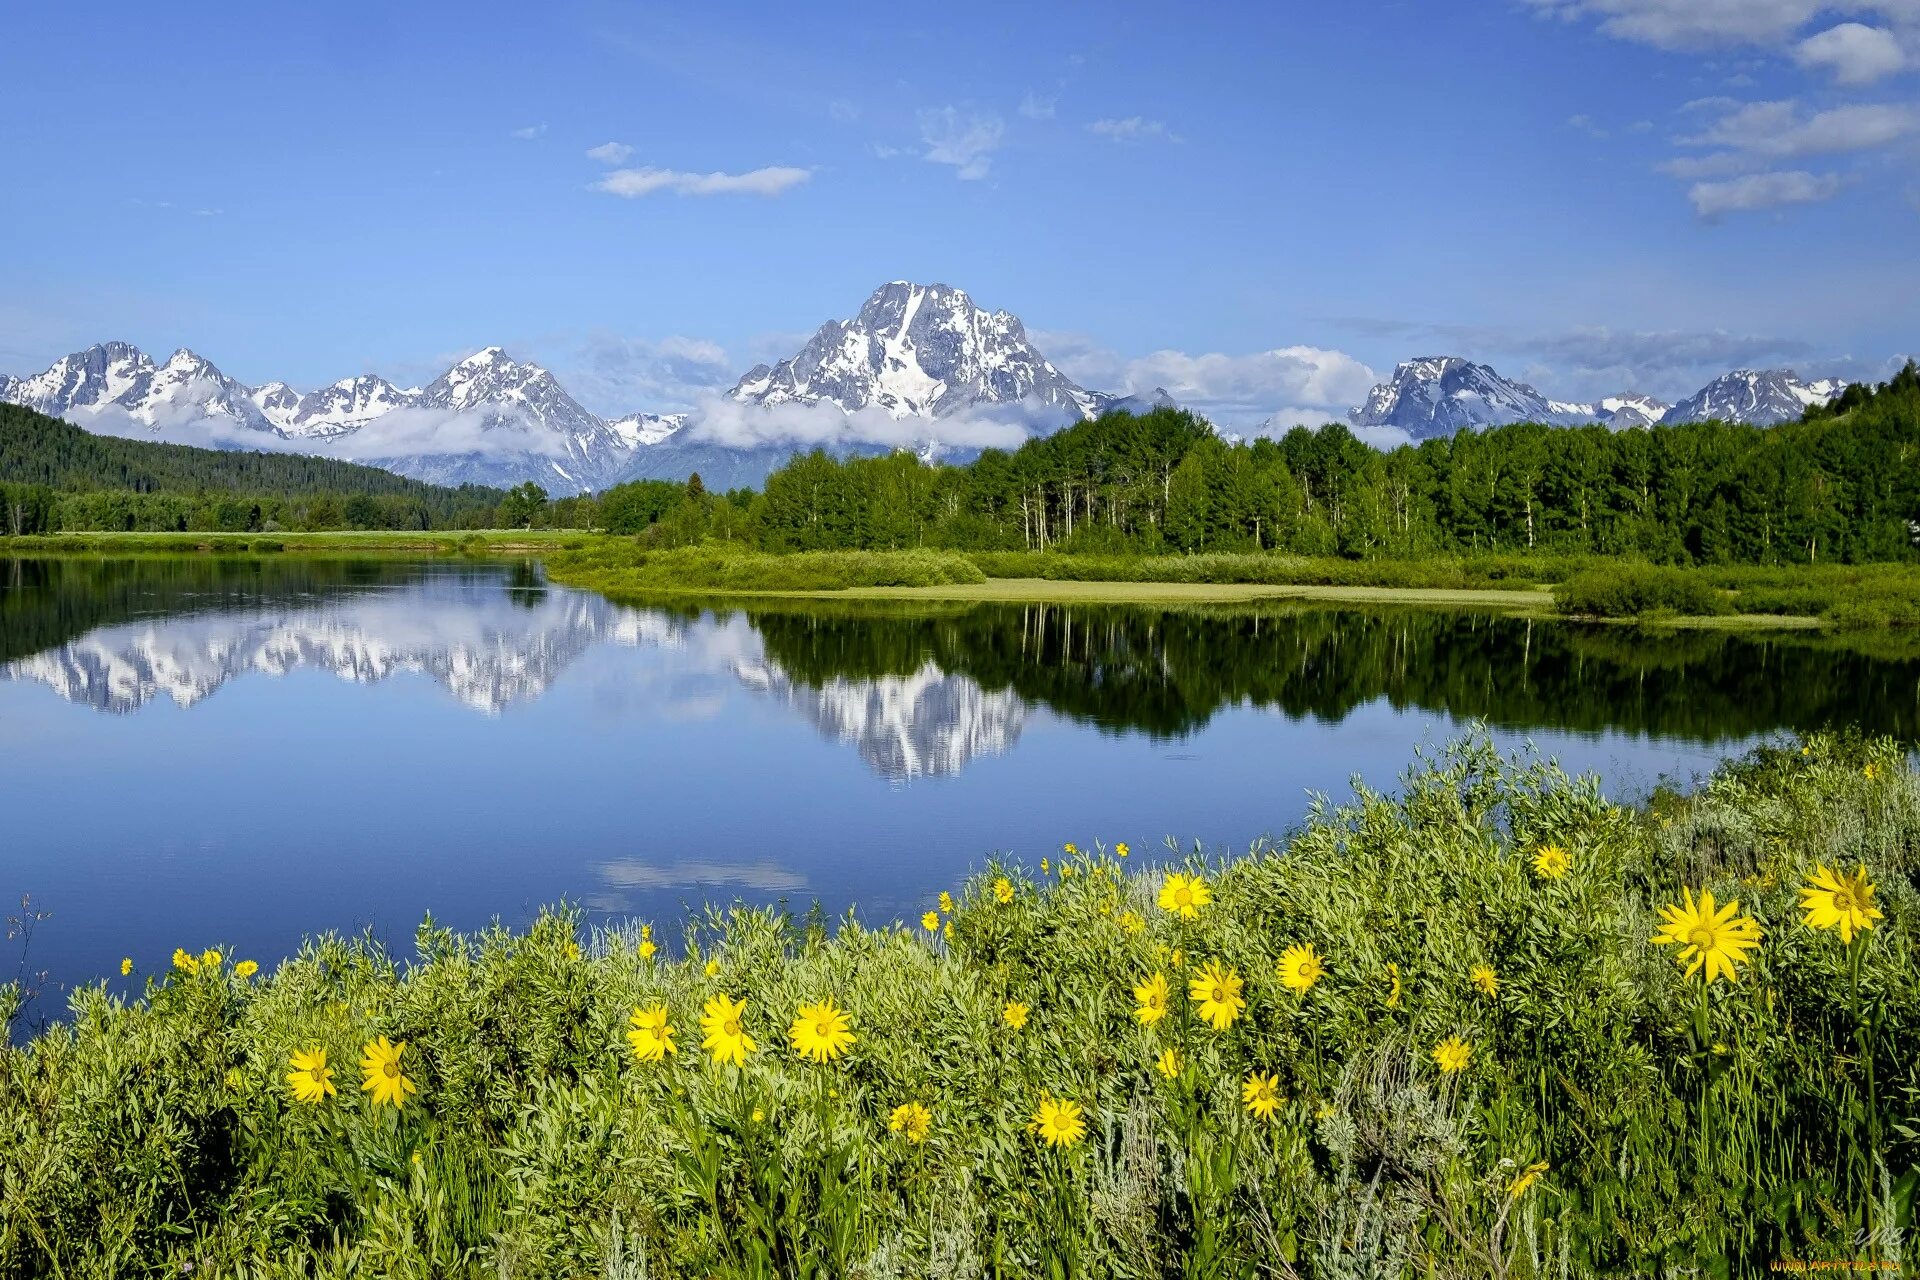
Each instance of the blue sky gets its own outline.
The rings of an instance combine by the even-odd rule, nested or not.
[[[239,379],[311,386],[367,369],[413,383],[490,342],[550,366],[588,407],[604,413],[674,409],[797,343],[890,278],[945,281],[1021,316],[1055,362],[1088,385],[1135,390],[1162,383],[1231,424],[1356,402],[1372,377],[1413,354],[1463,353],[1566,397],[1637,388],[1674,398],[1737,363],[1876,374],[1920,329],[1920,0],[1829,7],[1800,0],[1461,0],[1434,3],[657,6],[562,2],[543,5],[154,5],[26,6],[9,17],[0,78],[0,370],[26,374],[89,342],[121,336],[160,354],[187,344]]]

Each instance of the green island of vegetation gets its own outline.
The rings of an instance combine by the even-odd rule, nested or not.
[[[270,969],[199,938],[74,993],[69,1016],[0,1051],[0,1273],[28,1276],[1295,1276],[1753,1273],[1781,1261],[1886,1261],[1911,1233],[1920,1163],[1919,778],[1896,743],[1818,735],[1726,764],[1699,791],[1626,808],[1541,760],[1503,758],[1477,738],[1415,765],[1399,791],[1316,808],[1290,840],[1237,857],[1142,866],[1141,850],[1067,847],[1035,866],[990,864],[906,922],[828,921],[748,908],[586,931],[572,910],[464,937],[426,921],[405,961],[367,937],[322,937]],[[17,1023],[20,988],[0,994]]]

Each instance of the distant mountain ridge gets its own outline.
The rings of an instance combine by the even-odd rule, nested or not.
[[[1421,357],[1398,365],[1390,379],[1373,387],[1366,401],[1347,415],[1354,427],[1395,427],[1418,439],[1452,434],[1462,429],[1521,422],[1569,426],[1601,423],[1618,428],[1649,425],[1662,419],[1670,406],[1652,397],[1630,392],[1587,403],[1552,400],[1529,385],[1500,375],[1492,367],[1454,356]]]
[[[930,458],[963,459],[978,450],[956,442],[955,422],[986,416],[1015,440],[1115,409],[1138,413],[1175,403],[1163,388],[1133,396],[1089,390],[1065,375],[1036,348],[1018,316],[981,308],[961,288],[896,280],[875,289],[852,318],[824,323],[793,356],[751,369],[726,394],[734,413],[763,413],[742,436],[704,428],[702,415],[639,413],[603,419],[576,402],[549,370],[490,346],[460,360],[425,387],[402,388],[374,374],[360,374],[304,393],[279,380],[249,388],[185,347],[161,364],[128,342],[105,342],[67,356],[28,378],[0,374],[0,397],[108,434],[196,432],[218,446],[303,452],[373,465],[433,483],[508,486],[529,479],[557,492],[583,492],[640,477],[682,479],[696,470],[716,488],[754,485],[812,439],[839,453],[883,453],[903,446]],[[1589,402],[1561,401],[1462,356],[1427,356],[1402,363],[1346,416],[1353,427],[1397,430],[1416,440],[1519,421],[1620,428],[1715,417],[1767,425],[1792,418],[1838,394],[1838,380],[1805,381],[1789,370],[1731,371],[1674,406],[1632,391]],[[784,430],[781,414],[813,412],[804,431]],[[818,411],[849,414],[849,430],[835,432]],[[851,423],[920,423],[876,434]],[[1260,431],[1288,427],[1275,416]]]
[[[1616,428],[1720,419],[1766,426],[1797,419],[1811,406],[1827,404],[1846,387],[1839,379],[1802,380],[1793,370],[1737,370],[1721,376],[1673,406],[1641,393],[1628,392],[1589,402],[1554,401],[1529,385],[1500,375],[1491,367],[1454,356],[1421,357],[1398,365],[1390,379],[1373,387],[1365,403],[1347,414],[1353,427],[1400,429],[1416,440],[1454,434],[1459,430],[1521,422],[1566,426],[1598,424]]]

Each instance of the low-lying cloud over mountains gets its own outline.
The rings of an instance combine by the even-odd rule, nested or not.
[[[965,459],[986,448],[1004,448],[1106,411],[1179,403],[1228,428],[1272,433],[1344,419],[1361,438],[1382,446],[1506,422],[1600,423],[1617,428],[1714,416],[1770,424],[1838,394],[1842,378],[1803,380],[1788,369],[1739,370],[1715,379],[1674,405],[1630,389],[1581,401],[1555,399],[1484,364],[1449,355],[1402,362],[1387,379],[1342,351],[1299,345],[1236,356],[1163,350],[1128,360],[1068,333],[1038,335],[1060,358],[1049,360],[1015,315],[981,309],[959,288],[894,281],[876,290],[852,319],[826,322],[789,357],[753,366],[727,389],[721,348],[685,338],[648,344],[596,339],[582,373],[598,402],[664,387],[694,388],[689,409],[606,418],[586,409],[549,370],[491,346],[457,361],[425,386],[403,387],[368,373],[304,393],[279,380],[251,388],[184,347],[160,363],[129,343],[108,342],[77,352],[28,377],[0,376],[0,396],[100,432],[216,447],[295,451],[369,463],[432,482],[507,485],[530,479],[556,492],[587,491],[638,477],[680,479],[697,470],[714,486],[755,485],[796,451],[820,447],[842,454],[907,449],[929,458]]]

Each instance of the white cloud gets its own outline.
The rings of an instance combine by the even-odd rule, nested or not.
[[[830,402],[748,405],[718,394],[704,398],[692,411],[681,438],[738,448],[873,445],[894,448],[918,448],[931,441],[950,448],[1015,448],[1039,429],[1059,425],[1059,410],[1036,405],[1005,405],[938,418],[896,418],[880,409],[870,408],[848,412]]]
[[[1345,411],[1323,406],[1299,406],[1289,405],[1272,411],[1268,417],[1254,427],[1251,434],[1278,438],[1297,426],[1317,429],[1331,422],[1344,422]],[[1387,428],[1394,431],[1398,428]]]
[[[1383,452],[1415,443],[1411,434],[1401,428],[1390,426],[1348,426],[1353,435],[1362,442]]]
[[[1608,132],[1594,121],[1591,116],[1584,114],[1576,114],[1567,120],[1567,125],[1596,139],[1605,139],[1609,136]]]
[[[683,409],[732,384],[737,373],[736,362],[717,342],[674,334],[660,339],[633,338],[609,333],[591,333],[557,375],[572,395],[591,411],[613,418],[639,411],[665,412]]]
[[[1685,146],[1721,146],[1773,158],[1792,157],[1878,148],[1914,131],[1920,120],[1912,108],[1903,105],[1853,104],[1802,116],[1794,100],[1745,103],[1731,110],[1700,133],[1676,139]]]
[[[992,153],[1001,147],[1005,130],[1004,122],[996,115],[964,112],[953,106],[918,111],[918,124],[926,151],[923,157],[929,162],[955,166],[959,179],[978,180],[989,175]]]
[[[625,163],[633,155],[633,149],[630,145],[611,141],[588,149],[585,154],[590,158],[608,165],[617,165]]]
[[[746,195],[775,196],[809,180],[811,170],[789,166],[769,166],[737,174],[721,172],[697,173],[650,167],[614,170],[592,185],[593,189],[626,198],[638,198],[662,192],[683,196]]]
[[[1899,43],[1889,31],[1855,22],[1845,22],[1801,41],[1794,49],[1794,59],[1802,65],[1826,70],[1841,85],[1865,85],[1902,69],[1906,64],[1906,57]]]
[[[510,137],[521,140],[533,140],[544,137],[548,126],[544,123],[514,129],[510,131]]]
[[[1165,389],[1178,402],[1227,427],[1248,428],[1268,418],[1278,406],[1290,406],[1320,422],[1342,419],[1347,409],[1361,402],[1379,377],[1369,366],[1342,351],[1299,345],[1246,354],[1192,353],[1169,349],[1127,359],[1078,335],[1067,333],[1035,333],[1034,340],[1057,367],[1084,386],[1136,395],[1150,394],[1156,387]]]
[[[1695,183],[1687,194],[1700,216],[1711,219],[1725,213],[1823,201],[1836,195],[1843,183],[1837,175],[1812,173],[1797,170],[1755,173],[1723,181]]]
[[[1032,92],[1027,92],[1018,108],[1018,113],[1023,117],[1034,120],[1049,120],[1055,117],[1057,100],[1056,96],[1043,98]]]
[[[1163,122],[1134,116],[1129,118],[1095,120],[1087,126],[1089,131],[1114,141],[1125,142],[1160,140],[1177,143],[1184,140]]]
[[[845,99],[837,99],[829,103],[828,111],[831,119],[837,123],[843,124],[856,122],[860,116],[860,111],[857,105]]]
[[[1571,21],[1589,17],[1600,19],[1600,29],[1609,35],[1669,49],[1696,48],[1742,44],[1770,45],[1786,40],[1828,4],[1823,0],[1526,0],[1544,15]]]

